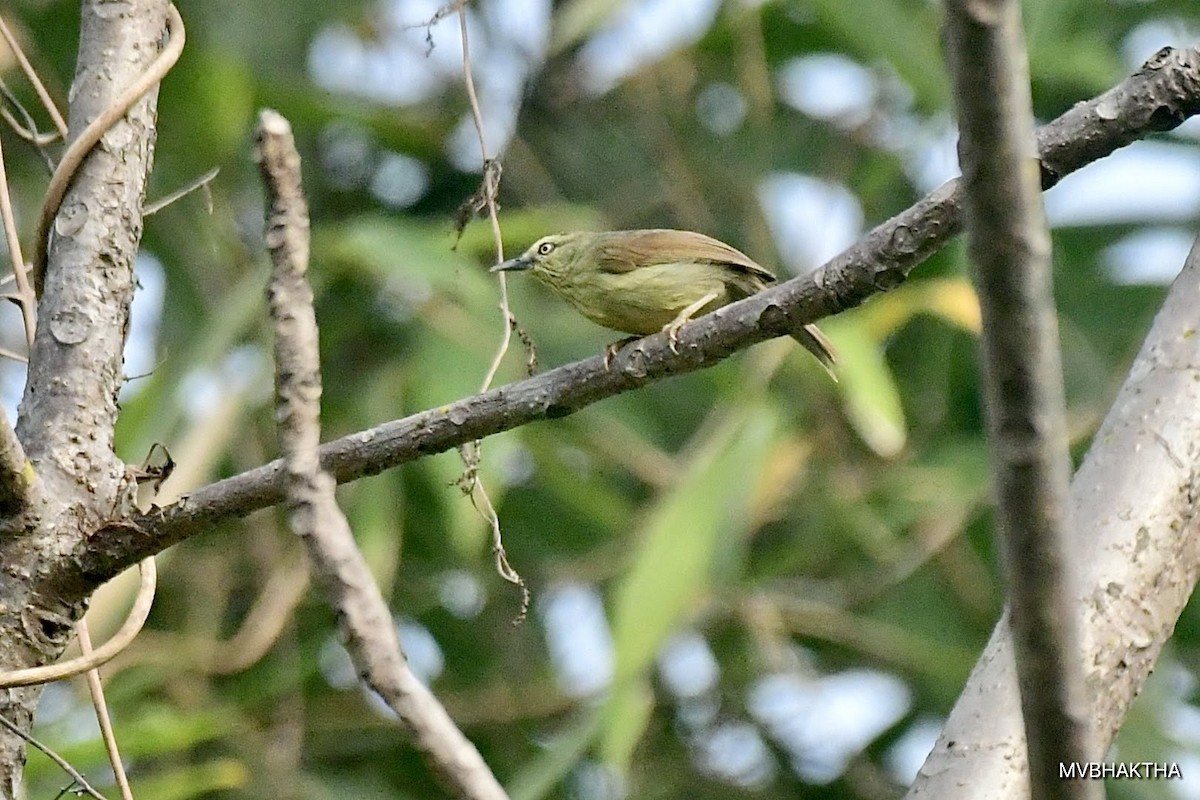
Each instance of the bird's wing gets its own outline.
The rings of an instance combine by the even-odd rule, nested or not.
[[[606,235],[598,244],[596,256],[599,267],[603,272],[620,273],[632,271],[638,265],[645,266],[685,261],[695,261],[727,265],[768,283],[775,281],[775,275],[738,250],[714,238],[695,232],[665,229],[650,229],[633,231],[621,231]]]

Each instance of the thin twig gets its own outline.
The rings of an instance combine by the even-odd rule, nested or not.
[[[463,79],[479,144],[483,168],[484,201],[492,230],[497,264],[504,261],[503,241],[496,203],[500,170],[497,162],[491,158],[487,144],[482,113],[475,87],[469,45],[468,29],[465,2],[460,2],[458,8],[463,67]],[[501,342],[481,385],[480,392],[490,388],[511,342],[511,321],[506,275],[498,272],[500,295],[500,307],[503,317]]]
[[[437,9],[430,18],[422,22],[401,26],[400,30],[411,30],[419,28],[425,29],[426,33],[427,55],[433,52],[434,45],[432,28],[443,19],[451,14],[462,10],[469,0],[454,0]]]
[[[41,157],[50,175],[54,172],[54,160],[46,149],[46,145],[56,141],[60,138],[56,132],[41,133],[38,129],[35,121],[30,113],[12,92],[4,81],[0,78],[0,93],[9,104],[18,111],[25,120],[25,125],[21,124],[6,107],[0,107],[0,117],[24,140],[30,143]]]
[[[289,522],[306,547],[316,573],[337,616],[344,644],[360,676],[396,713],[430,766],[463,797],[473,800],[507,800],[507,796],[471,742],[458,729],[439,702],[408,668],[391,614],[334,496],[335,481],[320,467],[318,453],[321,384],[318,339],[312,292],[306,277],[309,249],[309,218],[301,186],[300,161],[287,120],[273,111],[261,112],[256,153],[269,199],[265,237],[274,267],[268,294],[275,333],[276,416],[286,465]]]
[[[214,167],[182,187],[155,201],[148,203],[143,210],[143,217],[151,216],[196,190],[203,188],[207,189],[208,185],[216,178],[220,171],[220,167]],[[211,196],[209,202],[209,209],[211,214]]]
[[[0,114],[19,137],[35,145],[42,154],[46,158],[52,173],[53,163],[43,149],[47,145],[60,139],[60,135],[56,132],[41,133],[31,114],[24,106],[4,81],[0,78],[0,94],[21,116],[24,120],[24,124],[18,121],[7,108],[0,108]]]
[[[43,146],[58,140],[57,133],[42,133],[31,127],[27,127],[17,120],[7,108],[0,108],[0,116],[20,138],[35,145],[40,150]],[[48,162],[52,172],[53,166],[53,161]],[[0,82],[0,92],[3,92],[2,82]]]
[[[531,604],[531,594],[526,583],[522,577],[510,564],[503,543],[498,514],[482,481],[476,475],[469,495],[475,507],[492,528],[492,548],[497,573],[507,581],[518,587],[521,594],[521,602],[517,614],[512,621],[514,625],[520,625],[525,621]],[[478,439],[474,444],[476,457],[478,456]]]
[[[216,674],[225,675],[244,671],[265,657],[285,630],[295,611],[306,595],[310,582],[310,569],[307,562],[301,559],[295,564],[280,566],[273,571],[235,633],[227,639],[214,643],[207,660],[208,669]]]
[[[463,78],[477,134],[483,166],[483,196],[493,235],[497,264],[504,261],[503,239],[499,221],[496,200],[500,175],[500,163],[489,155],[481,109],[474,83],[469,47],[467,17],[465,3],[458,3],[458,9],[463,65]],[[518,624],[526,618],[530,602],[530,594],[523,578],[509,563],[504,545],[499,516],[479,475],[479,465],[481,457],[481,440],[476,440],[460,449],[466,465],[465,485],[474,505],[489,525],[492,533],[492,546],[498,573],[505,579],[518,587],[522,595],[521,607],[515,620]],[[511,343],[512,333],[517,324],[510,308],[506,274],[498,272],[500,299],[499,306],[503,316],[501,340],[479,390],[484,393],[491,387]]]
[[[918,675],[944,677],[947,673],[965,675],[969,670],[976,653],[965,645],[948,644],[928,638],[899,625],[855,613],[845,608],[822,602],[804,599],[788,593],[758,590],[738,601],[736,608],[751,621],[766,618],[776,625],[785,628],[790,636],[822,640],[859,653],[872,660]],[[752,630],[755,626],[752,622],[746,626]]]
[[[108,800],[100,793],[76,770],[67,761],[46,745],[23,730],[5,716],[0,715],[0,725],[19,737],[43,753],[71,777],[80,790],[96,800]]]
[[[0,217],[3,223],[4,233],[10,256],[12,271],[17,287],[16,299],[21,311],[26,337],[27,348],[32,349],[37,320],[37,303],[29,284],[27,269],[23,258],[8,187],[3,150],[0,145]]]
[[[486,138],[483,117],[474,82],[469,43],[466,3],[462,1],[456,3],[459,20],[463,67],[463,79],[479,144],[483,168],[483,198],[493,234],[497,265],[504,261],[503,239],[498,216],[496,201],[500,172],[499,163],[490,156]],[[503,328],[501,342],[481,385],[481,392],[490,388],[511,342],[511,332],[510,321],[512,316],[509,304],[506,275],[502,272],[497,274],[499,279],[500,306],[503,316]]]
[[[113,771],[117,786],[123,800],[133,800],[132,794],[116,740],[98,669],[93,668],[87,671],[86,680],[108,758]],[[94,653],[86,618],[76,622],[76,631],[83,657],[90,657]]]
[[[139,638],[139,647],[113,662],[112,670],[120,670],[143,664],[175,665],[197,674],[232,675],[248,669],[266,657],[294,620],[295,611],[305,599],[310,583],[310,570],[307,558],[300,558],[297,563],[278,565],[260,589],[256,598],[234,633],[227,638],[218,640],[157,631],[144,631]]]
[[[27,356],[8,349],[9,348],[0,347],[0,358],[5,358],[20,363],[27,364],[29,360]],[[11,299],[15,297],[15,295],[0,295],[6,299]]]
[[[24,53],[17,40],[8,27],[4,20],[0,16],[0,33],[5,39],[17,59],[22,70],[33,87],[47,112],[50,116],[61,138],[65,140],[68,134],[68,126],[41,80]]]

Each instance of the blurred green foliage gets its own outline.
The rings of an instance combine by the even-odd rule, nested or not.
[[[493,572],[488,526],[456,485],[464,466],[455,452],[429,458],[340,489],[340,497],[420,668],[515,798],[893,798],[954,699],[1001,609],[975,357],[978,314],[960,247],[952,246],[921,267],[906,286],[824,325],[844,355],[837,386],[789,342],[767,342],[722,364],[484,441],[481,475],[498,509],[509,556],[535,594],[529,622],[513,628],[520,596]],[[218,166],[217,180],[147,220],[141,281],[161,289],[162,308],[141,307],[155,359],[128,389],[118,439],[121,457],[138,463],[154,441],[168,445],[181,467],[159,500],[274,457],[259,187],[249,154],[256,109],[269,105],[290,118],[302,149],[314,238],[312,271],[322,332],[325,437],[341,435],[477,392],[503,334],[490,229],[473,221],[455,248],[452,215],[481,179],[466,118],[453,15],[436,27],[436,51],[424,53],[429,2],[184,2],[188,50],[162,87],[152,195],[161,196]],[[667,8],[651,26],[672,28],[682,5],[657,2],[475,0],[471,47],[493,148],[510,113],[516,130],[504,143],[500,220],[508,253],[553,230],[657,226],[702,229],[785,271],[814,267],[789,256],[761,189],[770,175],[794,174],[847,190],[869,228],[921,195],[921,158],[952,147],[936,5],[917,0],[715,2],[695,37],[671,40],[597,93],[587,70],[652,32],[619,35],[630,11]],[[360,692],[337,644],[332,615],[312,592],[262,618],[301,556],[277,511],[225,523],[166,554],[151,629],[107,672],[111,703],[137,796],[160,798],[440,798],[440,789],[376,701]],[[1058,229],[1054,253],[1075,453],[1081,452],[1123,377],[1164,289],[1122,284],[1104,266],[1106,248],[1155,219]],[[1046,120],[1125,75],[1123,49],[1155,32],[1196,26],[1189,2],[1026,3],[1036,114]],[[1195,716],[1198,618],[1190,612],[1118,746],[1124,760],[1198,759],[1200,737],[1179,733],[1180,709]],[[838,761],[816,746],[845,726],[810,694],[790,712],[808,738],[772,725],[760,701],[772,676],[815,691],[829,678],[864,668],[892,677],[902,701]],[[544,368],[596,354],[611,338],[529,281],[509,279],[512,309]],[[78,5],[64,0],[15,0],[5,11],[56,98],[65,98],[74,67]],[[50,688],[35,732],[102,785],[107,770],[80,686]],[[833,54],[871,87],[863,98],[833,82],[820,100],[852,101],[849,112],[824,114],[788,99],[787,71]],[[42,158],[3,133],[22,230],[31,231],[46,173]],[[29,755],[29,797],[51,797],[67,780],[40,754]],[[95,600],[100,620],[120,618],[130,591],[117,585]],[[1125,782],[1112,788],[1114,798],[1166,798],[1163,783]],[[515,338],[498,380],[520,379],[527,357]],[[36,99],[7,61],[2,78],[32,110]],[[704,643],[671,667],[662,647],[683,641]]]

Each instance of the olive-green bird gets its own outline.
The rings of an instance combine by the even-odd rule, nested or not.
[[[775,275],[738,250],[709,236],[689,231],[654,229],[640,230],[554,234],[541,238],[520,256],[493,266],[492,272],[526,270],[596,324],[641,337],[661,331],[668,333],[671,349],[675,351],[678,329],[691,319],[761,291],[775,282]],[[829,341],[815,325],[809,324],[791,334],[831,373],[837,358]],[[614,353],[611,346],[605,361]]]

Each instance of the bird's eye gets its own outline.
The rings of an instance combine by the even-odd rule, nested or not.
[[[537,251],[538,254],[544,256],[550,254],[554,250],[555,246],[553,242],[543,242],[538,246]]]

